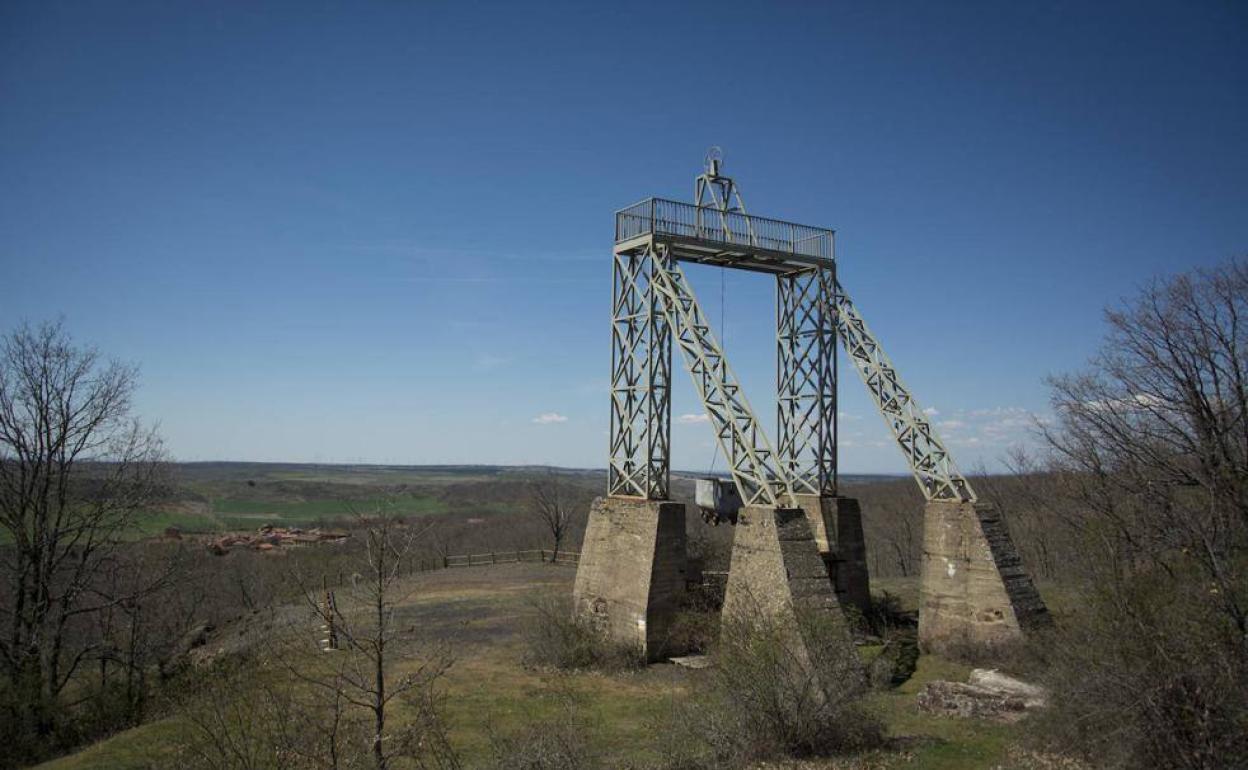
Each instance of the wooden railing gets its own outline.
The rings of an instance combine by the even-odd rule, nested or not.
[[[530,549],[528,550],[504,550],[462,555],[449,555],[444,557],[406,558],[399,563],[398,574],[407,575],[452,568],[474,567],[523,562],[534,563],[549,563],[560,566],[579,566],[580,553],[560,550],[556,556],[552,549]],[[344,571],[326,573],[324,577],[327,586],[344,586],[351,578],[351,574]]]
[[[534,549],[532,550],[500,551],[446,557],[443,561],[446,568],[463,567],[522,562],[547,562],[570,566],[575,566],[579,564],[579,554],[560,550],[557,555],[553,551],[545,549]]]

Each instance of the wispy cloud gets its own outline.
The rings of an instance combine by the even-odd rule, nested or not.
[[[513,357],[488,354],[479,354],[474,361],[473,368],[477,371],[491,371],[505,366],[513,361]]]
[[[568,421],[569,418],[556,412],[544,412],[533,418],[532,422],[536,424],[548,424],[563,423]]]
[[[1033,432],[1037,423],[1048,423],[1050,418],[1033,413],[1024,408],[1015,406],[999,406],[955,411],[952,418],[939,421],[936,426],[941,430],[950,433],[949,443],[954,446],[966,446],[1001,447],[1026,443],[1034,439]]]
[[[939,410],[933,407],[929,407],[922,410],[924,414],[930,417],[938,416],[941,412]]]
[[[939,409],[929,408],[924,411],[948,446],[952,448],[985,453],[989,456],[999,455],[1007,447],[1032,444],[1036,441],[1036,426],[1052,423],[1052,415],[1038,414],[1020,406],[991,406],[968,409],[950,409],[943,413]],[[887,440],[884,431],[873,427],[870,422],[848,424],[839,437],[840,446],[845,449],[863,450],[891,446],[893,442]]]
[[[682,414],[677,419],[680,424],[691,424],[706,423],[710,421],[709,416],[704,413],[692,413],[688,414]]]

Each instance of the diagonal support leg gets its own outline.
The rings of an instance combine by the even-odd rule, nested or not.
[[[688,370],[715,431],[720,447],[728,461],[733,478],[745,505],[792,506],[792,490],[785,475],[777,464],[775,453],[747,400],[737,377],[731,369],[683,272],[673,259],[661,250],[653,253],[653,259],[659,268],[654,274],[653,288],[662,298],[665,311]]]
[[[967,480],[958,470],[951,456],[924,413],[900,378],[895,368],[843,287],[837,281],[835,290],[838,333],[846,349],[850,362],[865,384],[878,410],[885,420],[927,499],[975,501],[975,494]]]
[[[901,448],[928,502],[925,509],[919,638],[924,649],[956,653],[961,646],[990,647],[1018,641],[1027,630],[1050,623],[1049,613],[1022,564],[1003,520],[990,506],[976,504],[975,490],[955,466],[952,458],[845,291],[837,283],[838,330],[852,362]]]

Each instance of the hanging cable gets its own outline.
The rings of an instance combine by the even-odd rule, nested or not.
[[[726,270],[722,265],[720,269],[721,283],[720,312],[720,322],[719,329],[721,344],[721,349],[726,352],[725,300],[726,296],[725,283]],[[717,440],[714,445],[713,456],[708,471],[708,476],[713,474],[715,465],[719,451],[720,442]]]

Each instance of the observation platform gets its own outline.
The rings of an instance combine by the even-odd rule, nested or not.
[[[620,254],[643,250],[652,243],[666,245],[676,260],[723,266],[774,274],[782,274],[815,267],[832,267],[834,263],[834,230],[826,229],[659,198],[649,198],[616,212],[614,252]]]

